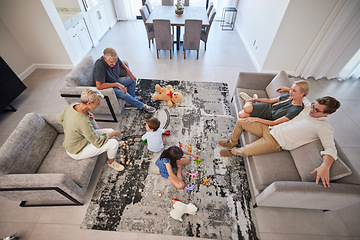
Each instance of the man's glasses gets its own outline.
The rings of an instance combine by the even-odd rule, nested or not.
[[[321,111],[313,105],[316,104],[314,102],[311,104],[311,108],[317,113],[323,113],[323,111]]]

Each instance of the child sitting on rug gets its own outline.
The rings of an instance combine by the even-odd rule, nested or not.
[[[164,129],[160,128],[160,121],[156,118],[151,118],[146,120],[146,128],[147,132],[143,135],[141,139],[146,142],[147,142],[148,149],[153,152],[159,152],[163,149],[165,142],[165,136],[162,134],[166,131]]]
[[[182,179],[181,172],[182,165],[188,164],[191,160],[189,158],[184,156],[184,154],[191,156],[198,160],[198,156],[186,151],[183,151],[180,147],[176,146],[172,146],[165,150],[164,150],[158,159],[155,164],[159,167],[159,171],[161,176],[170,180],[171,183],[178,189],[182,189],[186,186]],[[177,169],[176,174],[176,176],[174,172],[175,167]]]

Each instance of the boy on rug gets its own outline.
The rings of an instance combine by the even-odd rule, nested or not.
[[[147,142],[148,149],[153,152],[159,152],[163,149],[165,142],[165,136],[162,134],[165,133],[165,129],[160,128],[160,121],[156,118],[151,118],[146,120],[146,128],[147,132],[143,135],[141,139],[146,142]]]
[[[169,179],[172,184],[178,189],[182,189],[186,186],[182,179],[181,172],[182,165],[188,164],[191,160],[189,158],[184,156],[184,154],[191,156],[198,160],[198,156],[186,151],[183,151],[180,147],[176,146],[172,146],[165,150],[164,150],[158,159],[155,164],[158,166],[160,174],[163,177]],[[176,174],[176,176],[174,172],[175,168],[177,169]]]

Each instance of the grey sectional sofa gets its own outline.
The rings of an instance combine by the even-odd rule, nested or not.
[[[25,115],[17,127],[0,149],[0,195],[12,200],[21,201],[21,206],[74,205],[81,205],[84,203],[87,189],[97,161],[98,157],[81,160],[75,160],[70,158],[66,153],[62,145],[64,137],[62,126],[56,122],[56,115],[41,115],[34,113],[30,113]]]
[[[322,147],[321,142],[318,140],[291,151],[283,151],[275,153],[251,156],[244,158],[254,206],[261,206],[329,210],[338,210],[360,202],[360,176],[348,159],[337,145],[339,159],[333,165],[330,172],[331,188],[324,188],[319,182],[318,186],[315,182],[316,175],[309,173],[316,167],[320,165],[322,161],[320,154]],[[239,92],[246,92],[251,96],[256,93],[261,98],[272,98],[280,95],[275,90],[281,86],[286,86],[291,87],[294,80],[288,77],[284,71],[278,74],[252,73],[240,72],[233,97],[231,101],[235,109],[236,115],[242,109],[244,102],[239,96]],[[241,145],[246,144],[259,139],[254,135],[245,131],[241,137]],[[306,114],[302,112],[299,114]]]

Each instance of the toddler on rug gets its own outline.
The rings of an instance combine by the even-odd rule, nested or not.
[[[147,132],[143,135],[141,139],[144,141],[146,140],[147,144],[149,150],[153,152],[159,152],[163,149],[165,141],[165,136],[162,134],[166,132],[165,131],[164,129],[160,128],[160,121],[156,118],[151,118],[146,120],[146,128]]]
[[[183,151],[180,147],[176,146],[172,146],[165,150],[164,150],[158,159],[155,163],[158,166],[160,174],[163,177],[169,179],[172,184],[178,189],[182,189],[186,186],[182,179],[181,172],[182,165],[188,164],[191,160],[189,158],[184,156],[184,154],[191,156],[198,160],[198,156],[186,151]],[[176,174],[176,176],[174,172],[175,168],[177,169]]]

